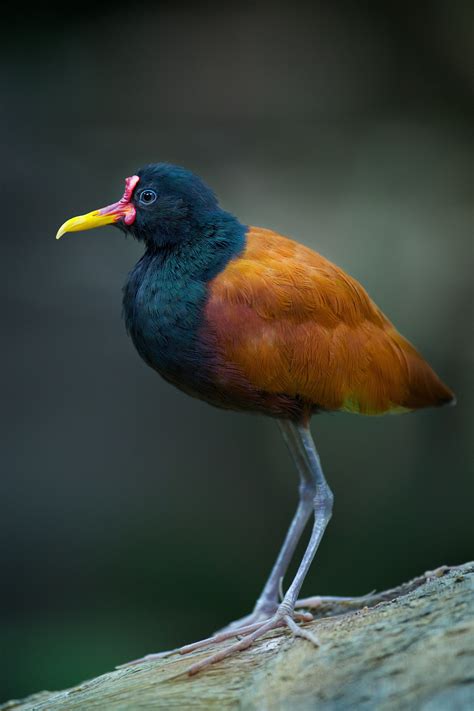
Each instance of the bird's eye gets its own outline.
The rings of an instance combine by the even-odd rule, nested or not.
[[[150,189],[145,189],[140,193],[139,200],[140,203],[148,205],[152,203],[157,199],[157,195],[155,191]]]

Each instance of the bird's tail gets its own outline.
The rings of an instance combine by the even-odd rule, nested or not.
[[[398,406],[411,410],[415,410],[426,407],[437,407],[456,404],[456,398],[453,392],[439,377],[417,350],[397,332],[394,340],[395,346],[398,350],[403,361],[406,382],[403,395]]]

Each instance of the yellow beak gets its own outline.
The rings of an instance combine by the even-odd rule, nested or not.
[[[66,233],[71,232],[88,230],[114,223],[122,216],[119,214],[109,213],[101,214],[101,210],[96,210],[83,215],[74,217],[66,221],[59,229],[56,235],[56,239],[58,239]]]
[[[114,223],[122,219],[126,225],[130,225],[135,221],[136,211],[134,204],[131,202],[133,191],[139,181],[139,177],[135,175],[126,179],[125,191],[123,196],[120,201],[103,208],[69,219],[61,226],[56,235],[56,239],[58,239],[68,232],[83,231],[92,229]]]

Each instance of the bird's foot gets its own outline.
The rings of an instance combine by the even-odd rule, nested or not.
[[[375,591],[362,596],[352,597],[330,596],[313,596],[301,599],[296,602],[295,607],[299,609],[304,608],[314,610],[325,614],[329,614],[333,611],[337,613],[343,610],[363,608],[372,598]],[[238,630],[243,627],[268,620],[276,614],[279,606],[278,601],[270,601],[266,600],[262,602],[259,601],[252,613],[229,623],[214,634],[218,634]],[[281,601],[284,595],[281,591]]]
[[[142,658],[131,661],[117,668],[121,668],[147,661],[158,660],[175,653],[185,655],[227,640],[237,636],[238,641],[233,643],[195,663],[188,667],[184,672],[191,676],[208,667],[240,651],[247,649],[259,638],[268,632],[281,627],[287,627],[295,637],[301,637],[309,641],[316,646],[319,646],[319,641],[313,633],[299,626],[296,622],[310,622],[314,617],[309,613],[288,612],[285,608],[278,608],[275,614],[268,619],[244,626],[235,628],[231,630],[219,632],[213,636],[199,641],[170,651],[147,655]]]
[[[240,628],[218,634],[208,640],[189,645],[181,650],[182,654],[194,651],[211,643],[223,641],[233,636],[241,637],[238,641],[218,651],[191,665],[186,671],[190,676],[236,653],[249,648],[259,638],[268,632],[281,627],[287,627],[295,637],[303,637],[319,648],[320,644],[315,634],[299,626],[296,622],[310,622],[314,617],[308,613],[290,613],[285,609],[279,609],[271,618]]]
[[[365,595],[349,597],[335,596],[313,596],[298,600],[295,605],[295,609],[300,609],[304,608],[327,614],[334,612],[339,612],[342,610],[359,609],[370,603],[374,596],[375,590]],[[268,620],[275,615],[278,609],[278,602],[273,603],[267,603],[261,607],[257,606],[252,613],[229,623],[214,634],[238,630],[239,628]]]

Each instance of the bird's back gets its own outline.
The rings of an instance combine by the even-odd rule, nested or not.
[[[305,246],[269,230],[251,227],[247,233],[245,251],[230,261],[224,270],[211,281],[200,337],[215,351],[214,377],[230,406],[233,397],[237,406],[263,410],[269,414],[281,415],[280,408],[287,409],[290,416],[305,418],[316,410],[345,411],[374,415],[442,405],[452,401],[454,396],[412,345],[400,335],[358,282],[328,260]]]

